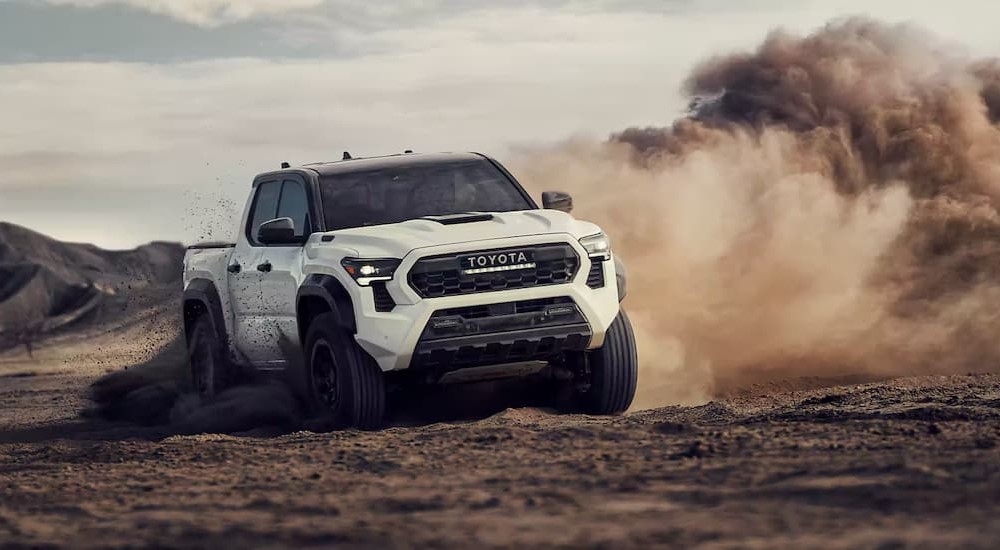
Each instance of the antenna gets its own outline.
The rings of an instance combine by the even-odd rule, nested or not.
[[[343,153],[342,160],[350,160],[353,158],[349,152],[345,151]]]
[[[290,164],[287,162],[282,162],[280,166],[282,168],[280,169],[285,169],[290,168]]]

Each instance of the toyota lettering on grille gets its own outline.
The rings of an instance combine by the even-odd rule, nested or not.
[[[532,251],[506,251],[465,256],[459,258],[463,274],[468,275],[536,268]]]

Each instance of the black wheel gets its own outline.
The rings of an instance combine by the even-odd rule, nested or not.
[[[188,336],[188,354],[191,367],[192,381],[196,390],[203,396],[212,396],[222,392],[233,384],[232,371],[226,358],[226,352],[214,329],[211,319],[206,315],[202,315],[194,321]]]
[[[314,319],[308,329],[305,348],[307,395],[314,409],[318,409],[330,417],[334,425],[376,430],[384,424],[386,405],[385,377],[375,361],[361,348],[353,338],[339,327],[334,314],[321,314]]]
[[[626,314],[623,309],[607,331],[604,344],[601,348],[587,353],[590,373],[589,388],[583,396],[583,409],[591,414],[606,415],[617,414],[626,411],[632,402],[636,391],[638,371],[638,364],[636,346],[633,330]]]

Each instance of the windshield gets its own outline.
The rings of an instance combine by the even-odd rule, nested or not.
[[[394,167],[324,176],[319,180],[327,229],[332,230],[372,225],[388,224],[433,215],[442,215],[472,212],[500,212],[533,209],[532,205],[518,187],[488,160],[468,161]]]

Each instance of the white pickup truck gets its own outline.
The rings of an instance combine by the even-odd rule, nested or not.
[[[545,192],[541,210],[512,175],[494,159],[475,153],[405,154],[312,164],[260,174],[254,180],[235,243],[204,243],[190,247],[184,260],[184,323],[195,386],[205,395],[221,392],[247,367],[260,371],[303,370],[294,377],[303,381],[302,397],[314,413],[333,416],[343,425],[371,429],[384,423],[387,390],[405,390],[410,385],[460,382],[528,375],[555,381],[573,395],[574,408],[598,415],[624,412],[633,400],[637,378],[637,356],[632,328],[620,304],[625,294],[625,276],[599,226],[571,217],[572,199],[565,193]],[[288,341],[301,348],[303,360],[290,360]]]

